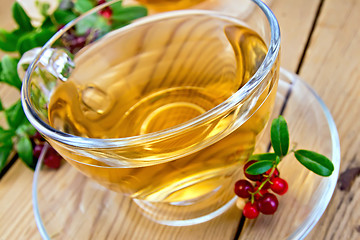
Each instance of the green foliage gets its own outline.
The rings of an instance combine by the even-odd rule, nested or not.
[[[0,49],[7,52],[14,52],[18,49],[16,48],[17,46],[18,38],[19,38],[15,33],[6,31],[7,30],[1,29],[0,30]]]
[[[274,119],[271,126],[271,142],[275,153],[271,153],[257,154],[251,156],[248,161],[253,160],[257,161],[249,166],[246,170],[247,174],[255,175],[262,174],[272,168],[276,168],[284,156],[288,155],[289,149],[289,133],[287,124],[285,118],[280,116]],[[293,151],[293,150],[289,152],[294,152],[295,158],[303,165],[308,169],[313,172],[321,176],[330,176],[334,170],[334,166],[330,160],[325,156],[315,152],[307,150],[301,150]]]
[[[96,1],[92,0],[78,0],[74,2],[70,0],[62,0],[59,6],[53,13],[49,14],[50,5],[46,2],[36,1],[36,5],[41,13],[44,17],[42,24],[38,27],[33,26],[30,18],[19,3],[15,2],[12,7],[12,15],[17,25],[17,29],[9,31],[0,28],[0,50],[7,52],[12,52],[19,55],[9,56],[5,55],[0,62],[0,81],[16,88],[20,91],[22,83],[17,73],[17,64],[21,56],[26,52],[36,47],[41,47],[64,25],[78,17],[81,14],[86,12],[95,7]],[[18,101],[8,108],[4,108],[0,98],[0,111],[4,113],[8,125],[8,129],[0,128],[0,171],[3,169],[13,148],[17,151],[20,158],[25,164],[31,168],[35,168],[35,161],[32,155],[32,146],[30,136],[34,135],[36,131],[34,127],[28,121],[22,109],[21,102]],[[87,34],[91,31],[97,31],[101,36],[111,30],[128,24],[135,19],[147,15],[147,10],[143,7],[123,7],[121,2],[112,5],[113,19],[107,19],[98,13],[92,15],[84,19],[75,26],[76,32],[79,35]],[[36,97],[41,97],[41,94],[37,94],[35,90]]]
[[[285,117],[280,116],[279,117],[273,120],[271,127],[271,141],[273,148],[275,152],[278,156],[284,156],[288,153],[289,145],[289,134],[287,124],[284,118]]]
[[[264,160],[254,163],[251,165],[246,169],[246,173],[253,175],[263,174],[264,173],[273,167],[274,163],[273,161],[267,160]]]
[[[18,60],[14,58],[7,55],[6,55],[2,58],[1,62],[0,73],[0,81],[8,84],[15,87],[20,90],[22,84],[20,79],[17,73],[17,66]]]
[[[93,14],[86,17],[85,21],[81,21],[76,24],[76,30],[77,34],[82,35],[83,35],[89,32],[89,28],[90,29],[93,31],[100,31],[101,33],[105,33],[110,31],[111,30],[110,26],[104,17],[97,15],[96,15]]]
[[[21,160],[29,167],[33,169],[35,168],[35,164],[33,160],[33,152],[32,145],[31,141],[28,136],[21,136],[19,140],[16,145],[16,149]]]
[[[34,28],[31,23],[31,20],[24,10],[18,2],[15,2],[12,7],[12,14],[15,21],[18,25],[20,30],[21,29],[23,31],[32,31]]]
[[[295,156],[298,161],[307,168],[317,174],[321,176],[329,176],[333,173],[334,167],[332,163],[329,159],[322,155],[318,153],[312,151],[306,150],[298,150],[296,151],[295,152]]]
[[[77,0],[75,3],[75,7],[74,5],[75,10],[79,12],[80,13],[84,13],[90,10],[94,7],[95,7],[95,6],[92,1],[88,0]]]

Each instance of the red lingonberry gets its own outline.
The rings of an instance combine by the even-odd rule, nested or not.
[[[40,144],[39,145],[35,145],[35,147],[33,149],[33,156],[37,159],[39,158],[44,146],[45,145]]]
[[[235,187],[234,190],[236,195],[242,198],[248,198],[252,195],[248,192],[253,192],[254,190],[253,185],[248,181],[243,179],[241,180],[240,180],[235,183]]]
[[[288,185],[286,181],[284,179],[277,177],[272,180],[271,190],[276,193],[280,195],[282,195],[286,193],[288,189]]]
[[[269,192],[265,189],[261,189],[259,192],[254,195],[256,201],[257,200],[261,200],[259,199],[263,198],[263,196],[267,193]],[[257,191],[257,189],[254,190]]]
[[[278,177],[279,177],[279,173],[280,174],[277,168],[276,167],[270,178],[271,179]],[[267,171],[266,171],[264,175],[269,176],[272,170],[272,168],[270,169]]]
[[[251,204],[251,202],[247,202],[244,207],[243,210],[243,215],[247,218],[252,219],[256,218],[259,214],[259,210],[257,206],[257,204],[255,201],[254,204]]]
[[[251,175],[247,173],[246,174],[246,169],[253,164],[257,162],[256,160],[251,160],[247,162],[244,166],[244,170],[245,176],[249,179],[253,181],[261,181],[263,177],[262,175]]]
[[[258,202],[258,208],[260,212],[267,215],[274,214],[276,211],[278,207],[278,202],[277,198],[274,194],[270,193],[266,193]]]
[[[271,185],[272,184],[268,181],[263,185],[262,189],[269,189]],[[256,184],[257,188],[258,187],[262,184],[262,181],[257,181]],[[263,179],[264,180],[267,178]]]
[[[52,147],[49,147],[44,159],[44,164],[50,168],[57,169],[60,167],[62,158]]]
[[[103,16],[103,17],[108,19],[109,18],[112,16],[112,11],[111,9],[107,7],[108,8],[105,8],[99,11],[99,14]]]

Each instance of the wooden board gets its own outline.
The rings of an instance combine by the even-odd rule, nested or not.
[[[360,128],[360,122],[358,121],[360,101],[360,72],[359,68],[360,58],[360,33],[358,29],[360,6],[358,1],[324,0],[318,21],[308,49],[305,49],[311,28],[321,1],[307,0],[303,1],[293,0],[272,0],[270,5],[280,21],[282,33],[282,66],[294,71],[298,68],[302,54],[306,50],[306,55],[300,72],[301,76],[315,88],[328,106],[334,117],[338,127],[342,146],[342,159],[341,172],[360,166],[359,153],[360,139],[358,135]],[[32,172],[18,161],[9,171],[0,182],[0,227],[1,239],[41,239],[40,235],[36,227],[32,211],[31,198]],[[166,227],[153,227],[152,223],[141,218],[135,218],[134,223],[123,229],[115,229],[108,234],[109,238],[128,239],[234,239],[239,221],[239,213],[232,213],[223,216],[213,221],[183,230],[175,228],[170,229]],[[360,184],[359,178],[354,178],[354,182],[347,191],[336,190],[333,198],[326,212],[310,234],[307,239],[360,239],[360,214],[358,210],[360,205],[358,188]],[[0,86],[0,96],[10,100],[12,94],[5,96],[6,91]],[[10,1],[3,1],[3,9],[10,9]],[[0,19],[7,19],[10,15],[1,15]],[[97,236],[101,238],[105,236],[100,232]],[[263,239],[269,239],[268,235]]]
[[[346,176],[353,179],[352,183],[347,184],[341,179],[331,202],[322,218],[309,235],[307,239],[360,239],[360,195],[359,191],[360,183],[360,153],[359,149],[360,143],[360,123],[359,119],[360,113],[360,32],[358,24],[360,20],[360,1],[327,0],[325,1],[305,58],[304,64],[299,74],[310,83],[323,99],[334,117],[339,132],[341,147],[341,168],[342,178]],[[350,169],[358,170],[357,175],[351,173]],[[348,187],[346,190],[340,190],[340,186]]]

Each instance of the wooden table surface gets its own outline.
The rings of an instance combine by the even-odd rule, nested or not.
[[[277,17],[281,27],[282,37],[282,51],[281,66],[289,70],[297,73],[314,88],[324,101],[332,114],[338,129],[341,146],[341,165],[340,169],[341,177],[348,177],[351,181],[347,182],[339,181],[330,203],[325,212],[317,224],[305,239],[360,239],[360,147],[360,26],[360,0],[273,0],[268,4]],[[17,160],[4,175],[0,181],[0,239],[41,239],[35,223],[32,207],[31,192],[33,172]],[[179,229],[169,234],[162,228],[156,228],[157,233],[149,239],[189,239],[189,234],[198,239],[236,239],[238,223],[229,223],[229,219],[239,219],[238,213],[228,213],[222,220],[184,232]],[[11,19],[11,9],[12,1],[1,0],[0,17],[0,28],[11,29],[14,24]],[[148,239],[147,235],[140,232],[117,235],[108,235],[109,239],[115,238],[124,239]],[[15,100],[17,96],[12,93],[4,85],[0,85],[0,94],[6,105]],[[262,239],[271,239],[270,236]]]

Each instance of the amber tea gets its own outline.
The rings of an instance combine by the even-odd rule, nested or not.
[[[138,2],[142,4],[145,4],[147,7],[155,9],[159,11],[167,11],[179,9],[184,9],[190,7],[206,0],[135,0]]]
[[[49,106],[49,121],[54,128],[77,136],[88,138],[125,138],[167,131],[190,122],[222,103],[247,83],[262,62],[267,52],[267,47],[259,35],[244,25],[236,24],[225,19],[219,19],[206,15],[196,15],[177,16],[165,21],[154,21],[137,27],[136,31],[119,29],[79,52],[75,57],[76,67],[68,80],[58,86],[52,95]],[[275,79],[267,85],[249,114],[251,117],[241,126],[214,143],[200,145],[228,129],[230,121],[237,117],[237,110],[230,112],[208,125],[196,126],[193,130],[170,139],[160,140],[151,144],[137,146],[126,149],[93,149],[93,158],[63,148],[55,146],[68,162],[109,188],[129,195],[134,198],[155,202],[178,202],[191,201],[231,183],[234,174],[253,151],[258,136],[267,122],[273,105],[276,82]]]

